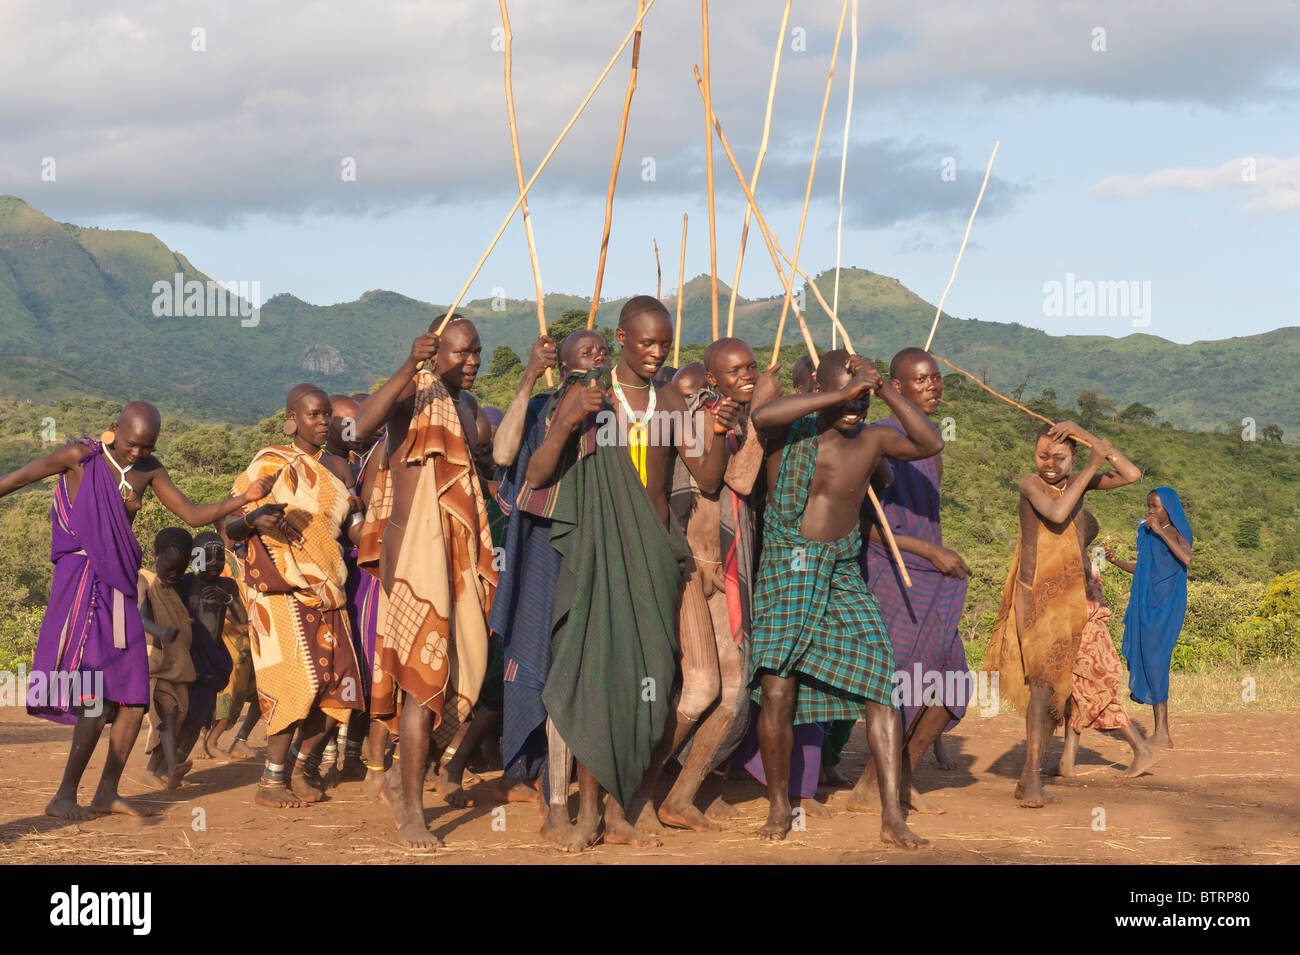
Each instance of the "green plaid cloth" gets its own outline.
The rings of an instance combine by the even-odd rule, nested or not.
[[[802,537],[800,528],[816,464],[816,414],[801,419],[792,426],[783,455],[779,478],[766,508],[763,546],[754,593],[754,620],[750,685],[754,700],[760,700],[760,678],[765,671],[798,680],[794,724],[861,718],[868,700],[892,706],[894,655],[876,601],[863,580],[858,564],[862,543],[858,526],[837,541],[817,541]]]

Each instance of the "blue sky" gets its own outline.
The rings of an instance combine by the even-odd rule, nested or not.
[[[1062,12],[1027,0],[999,5],[997,19],[963,3],[863,3],[846,196],[843,263],[891,275],[931,302],[943,291],[994,139],[1001,143],[991,183],[946,308],[955,315],[1026,324],[1056,334],[1128,334],[1129,318],[1054,318],[1044,314],[1044,282],[1075,279],[1151,282],[1151,333],[1180,342],[1252,334],[1293,323],[1290,288],[1300,210],[1300,126],[1296,98],[1300,4],[1076,4]],[[285,290],[317,305],[349,300],[374,287],[444,303],[460,288],[515,196],[498,52],[490,48],[498,10],[488,2],[358,6],[346,29],[302,4],[172,4],[142,0],[113,7],[78,1],[55,13],[32,2],[6,5],[0,28],[30,38],[0,72],[0,186],[61,221],[153,232],[214,278],[260,281],[264,297]],[[604,295],[654,291],[653,236],[660,240],[666,294],[675,284],[682,212],[690,213],[687,277],[708,271],[703,114],[689,67],[699,60],[699,7],[661,0],[646,18],[640,74],[616,200]],[[530,172],[631,24],[634,3],[532,0],[514,5],[515,90],[526,169]],[[626,53],[531,195],[545,288],[590,296],[628,58]],[[839,4],[795,2],[785,39],[771,144],[757,197],[786,251],[792,251]],[[754,161],[782,2],[711,4],[714,106],[747,174]],[[810,271],[834,267],[838,177],[849,61],[846,25],[800,260]],[[522,229],[516,218],[469,294],[532,296],[532,281]],[[715,147],[719,277],[731,281],[744,200],[720,148]],[[781,288],[756,232],[752,232],[740,292],[753,298]],[[1233,174],[1243,157],[1256,157],[1257,179],[1248,185]],[[357,182],[342,182],[337,171],[343,155],[357,158]],[[57,181],[39,179],[44,156],[58,160]],[[941,163],[952,156],[958,181],[941,181]],[[1106,30],[1106,51],[1091,50],[1098,25]],[[644,157],[655,160],[655,181],[640,177]]]

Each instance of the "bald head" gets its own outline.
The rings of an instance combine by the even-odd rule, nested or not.
[[[618,328],[624,328],[635,319],[644,314],[649,313],[661,314],[669,317],[668,309],[656,297],[645,295],[639,295],[631,297],[619,313]]]
[[[109,446],[120,464],[131,466],[153,453],[161,427],[161,417],[157,407],[142,401],[135,401],[127,404],[119,414],[117,420],[109,427],[114,436]]]
[[[304,401],[311,397],[317,397],[324,400],[327,404],[331,401],[329,396],[321,387],[308,383],[303,383],[293,387],[288,393],[285,406],[286,411],[299,411]]]
[[[566,374],[571,371],[586,371],[592,368],[608,364],[608,350],[603,336],[594,330],[580,329],[569,334],[562,342],[559,349],[559,356],[562,372]]]
[[[706,383],[706,366],[699,362],[691,362],[679,369],[672,379],[672,383],[684,399],[690,400]]]

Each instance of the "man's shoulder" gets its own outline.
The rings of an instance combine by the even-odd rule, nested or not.
[[[166,470],[160,459],[155,454],[151,454],[135,462],[134,469],[149,475],[152,477]]]

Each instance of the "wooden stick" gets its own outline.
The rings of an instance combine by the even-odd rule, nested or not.
[[[715,129],[736,177],[744,192],[755,222],[759,224],[761,233],[772,261],[796,316],[800,319],[801,331],[805,331],[807,327],[802,323],[801,313],[797,305],[793,302],[792,287],[793,272],[790,279],[787,278],[778,258],[775,238],[756,203],[752,190],[749,186],[723,133],[716,115],[710,108],[710,115]],[[704,87],[698,66],[695,66],[695,74],[698,88],[703,97]],[[811,337],[805,332],[805,343],[811,345]],[[774,356],[771,366],[775,366],[776,361]]]
[[[833,47],[832,54],[813,152],[798,231],[792,261],[797,264],[799,257],[814,180],[821,139],[832,86],[839,45],[850,0],[844,0]],[[787,290],[787,295],[782,307],[773,350],[772,363],[775,363],[778,355],[787,314],[791,303],[791,291]]]
[[[595,285],[586,328],[593,329],[600,302],[600,296],[611,228],[614,194],[621,162],[632,99],[636,88],[639,65],[639,52],[642,30],[637,28],[634,35],[631,69],[620,124],[617,142],[606,199],[604,224]],[[645,8],[644,0],[638,0],[638,20],[644,16]]]
[[[555,141],[507,214],[490,243],[458,294],[446,311],[446,316],[436,330],[440,334],[468,292],[470,286],[481,270],[514,215],[562,142],[587,106],[639,27],[643,18],[658,0],[648,0],[636,21],[606,66]]]
[[[985,191],[1000,141],[996,141],[988,163],[985,176],[971,214],[950,278],[937,306],[936,313],[929,336],[924,347],[928,351],[932,343],[942,311],[943,304],[955,278],[956,273],[967,243],[976,214]]]
[[[767,149],[775,92],[792,0],[786,0],[777,41],[767,100],[763,130],[758,153],[750,182],[750,191],[756,191],[759,177]],[[728,310],[727,337],[734,335],[734,317],[741,271],[745,252],[747,236],[751,218],[751,209],[747,203],[737,259],[731,290]]]
[[[706,171],[707,205],[710,251],[711,306],[712,312],[712,340],[716,341],[719,337],[717,274],[717,256],[713,156],[713,139],[710,120],[711,110],[711,91],[709,49],[709,20],[707,0],[701,0],[702,32],[702,53],[706,126]]]
[[[759,226],[767,247],[789,299],[795,271],[792,267],[791,276],[788,280],[778,258],[775,241],[726,139],[716,115],[710,109],[710,116],[717,134],[752,211],[754,220]],[[868,495],[873,505],[884,536],[905,586],[910,588],[913,584],[875,491],[868,486]],[[819,360],[801,317],[800,324],[811,359],[815,369]],[[696,68],[697,85],[703,96],[703,87],[698,68]],[[845,335],[846,347],[852,352],[852,341]],[[794,305],[795,314],[799,318],[799,309]],[[776,355],[773,356],[772,367],[776,364]],[[825,304],[818,291],[818,298]]]
[[[652,238],[656,262],[657,285],[656,290],[656,299],[662,301],[662,272],[658,247],[657,244],[657,238]]]
[[[677,285],[676,320],[676,327],[674,339],[674,357],[673,364],[674,368],[680,368],[679,361],[682,315],[684,292],[684,268],[686,252],[686,243],[688,219],[684,212],[679,267],[679,277]]]
[[[842,252],[843,201],[852,110],[858,48],[858,0],[851,0],[851,54],[846,111],[844,128],[838,198],[838,208],[835,279],[833,291],[833,312],[838,313],[838,297]],[[836,321],[832,330],[832,348],[835,343],[835,331]]]
[[[505,34],[505,88],[507,109],[517,184],[521,194],[521,212],[535,287],[537,317],[540,335],[545,336],[547,332],[544,304],[544,296],[539,264],[529,208],[523,193],[525,184],[516,121],[512,87],[512,33],[507,10],[506,0],[498,0]],[[555,387],[551,370],[547,368],[545,375],[547,388]]]

